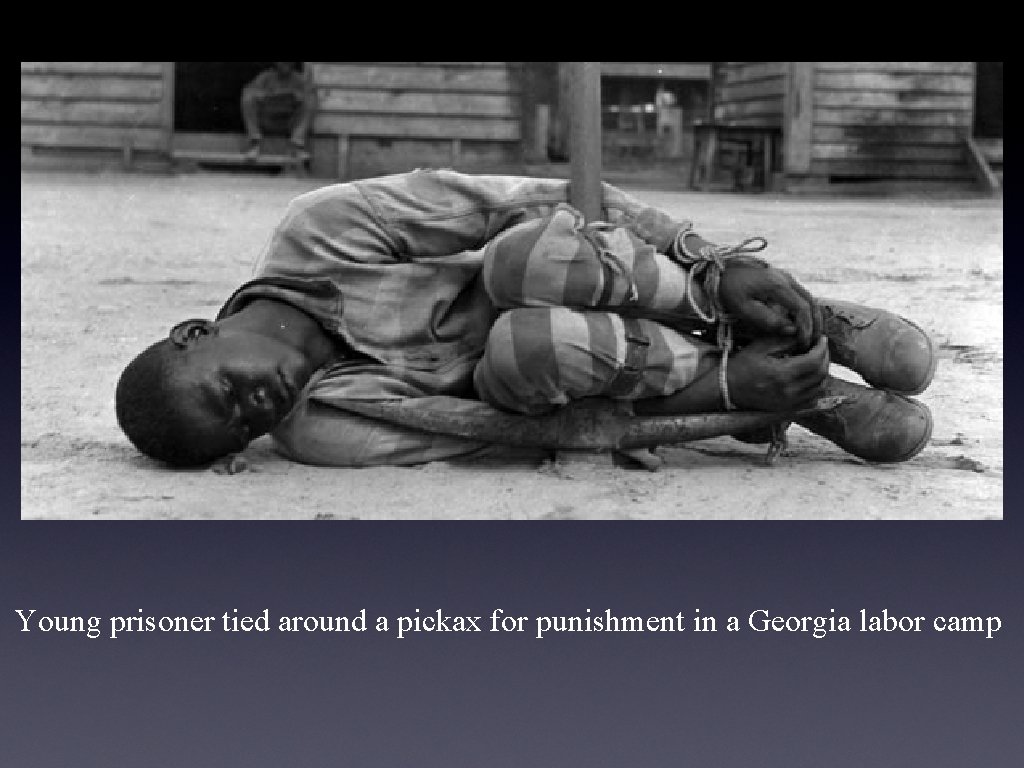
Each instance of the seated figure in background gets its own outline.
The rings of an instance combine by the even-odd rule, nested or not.
[[[310,158],[306,146],[316,102],[311,80],[292,62],[274,62],[274,66],[261,72],[242,90],[241,109],[249,144],[246,154],[247,159],[256,160],[260,153],[264,134],[289,136],[292,155],[304,161]]]

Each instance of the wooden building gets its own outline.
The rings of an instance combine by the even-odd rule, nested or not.
[[[323,177],[354,178],[424,166],[448,166],[466,169],[513,170],[523,164],[567,160],[568,114],[558,104],[565,101],[565,66],[553,62],[303,62],[319,98],[312,139],[312,172]],[[137,165],[177,161],[239,163],[244,141],[238,98],[244,85],[271,62],[22,62],[22,152],[25,163],[107,163]],[[602,68],[606,154],[608,158],[679,159],[688,154],[682,125],[705,110],[710,62],[604,62]],[[656,103],[663,96],[670,106]]]
[[[313,172],[323,177],[350,178],[434,165],[467,168],[496,168],[518,163],[521,157],[520,64],[500,62],[304,62],[319,97],[312,138]],[[238,161],[245,142],[238,100],[245,83],[272,62],[21,62],[22,156],[25,165],[43,161],[142,164],[172,159],[210,163]]]
[[[820,189],[839,184],[873,181],[934,181],[958,183],[979,179],[988,185],[1000,181],[1002,157],[1002,64],[985,62],[717,62],[714,68],[711,111],[707,119],[722,137],[744,138],[753,145],[759,137],[778,138],[765,144],[773,155],[766,164],[776,178],[763,181],[785,189]],[[996,174],[989,178],[979,163]]]
[[[319,105],[313,128],[321,157],[332,157],[337,178],[361,177],[425,166],[446,166],[462,168],[500,168],[517,164],[521,158],[520,93],[520,66],[509,62],[339,63],[316,62],[310,65],[319,96]]]
[[[622,158],[703,170],[706,181],[721,173],[730,139],[741,151],[731,157],[750,166],[760,149],[761,185],[781,189],[814,189],[875,180],[917,180],[959,183],[979,179],[994,189],[1001,183],[1002,64],[988,62],[602,62],[605,157],[610,165]],[[435,165],[492,172],[520,170],[525,162],[567,161],[564,68],[553,62],[303,62],[318,94],[319,105],[313,126],[311,171],[319,177],[345,179]],[[24,164],[112,163],[138,167],[178,161],[238,162],[244,139],[238,102],[243,84],[271,62],[21,62],[22,156]],[[691,163],[695,136],[701,148],[700,162]]]
[[[21,62],[21,142],[23,163],[44,163],[49,160],[61,165],[109,160],[130,164],[139,158],[157,159],[166,155],[170,148],[172,119],[173,65],[159,62]]]

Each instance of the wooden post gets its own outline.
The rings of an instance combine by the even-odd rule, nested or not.
[[[785,99],[785,109],[783,129],[783,143],[784,171],[787,176],[803,177],[811,172],[811,153],[813,122],[814,70],[814,62],[791,62]]]
[[[527,164],[544,163],[548,161],[548,138],[553,104],[557,104],[558,77],[557,72],[557,63],[547,62],[518,62],[509,65],[508,70],[513,83],[519,87],[522,160]]]
[[[533,160],[537,162],[547,162],[548,158],[548,143],[550,128],[550,105],[546,104],[537,104],[536,110],[532,148]]]
[[[174,120],[175,67],[174,62],[163,62],[163,87],[161,103],[161,126],[164,132],[164,148],[170,160],[173,149]]]
[[[132,171],[134,164],[134,146],[132,137],[127,135],[122,138],[122,168],[126,171]]]
[[[573,62],[568,64],[571,87],[570,118],[571,131],[570,144],[571,177],[570,198],[572,205],[581,211],[588,222],[600,220],[602,207],[601,166],[601,117],[600,62]]]
[[[336,140],[336,160],[335,175],[338,181],[347,181],[349,173],[349,160],[350,140],[348,135],[344,134],[339,134]]]
[[[976,120],[978,112],[978,74],[976,62],[970,62],[971,73],[970,74],[973,85],[973,97],[971,100],[971,108],[967,123],[969,127],[968,135],[972,137],[974,134]]]

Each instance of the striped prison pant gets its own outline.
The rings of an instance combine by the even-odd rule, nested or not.
[[[687,270],[622,228],[599,224],[584,227],[577,211],[559,207],[551,216],[526,222],[501,233],[485,249],[482,278],[485,289],[501,313],[492,327],[483,357],[474,371],[474,386],[479,398],[498,408],[536,415],[576,399],[593,396],[632,400],[669,395],[689,385],[696,377],[705,355],[719,355],[715,346],[686,331],[697,326],[687,296]]]

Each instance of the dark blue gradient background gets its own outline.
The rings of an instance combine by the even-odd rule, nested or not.
[[[4,411],[4,498],[0,542],[0,764],[12,766],[622,766],[1019,766],[1022,750],[1022,569],[1019,476],[1007,472],[1005,521],[981,523],[413,523],[132,523],[20,522],[16,411]],[[451,614],[486,614],[496,607],[517,615],[601,613],[740,615],[762,607],[778,615],[855,614],[860,608],[912,615],[1000,615],[1005,628],[994,640],[963,634],[880,635],[855,632],[817,639],[801,634],[726,633],[604,634],[420,634],[402,640],[378,634],[135,634],[112,640],[62,634],[20,633],[15,608],[74,615],[218,615],[237,607],[240,613],[389,615],[440,608]],[[6,233],[8,327],[18,324],[17,225],[10,216]],[[1021,455],[1018,402],[1006,407],[1006,465],[1013,468]],[[1013,300],[1022,270],[1012,256],[1005,263],[1010,296],[1005,338],[1015,338]],[[18,359],[10,352],[2,381],[9,403],[19,401]],[[1007,190],[1006,240],[1019,243],[1014,192]],[[1005,349],[1006,376],[1018,381],[1019,352]],[[7,210],[17,207],[11,183]]]

